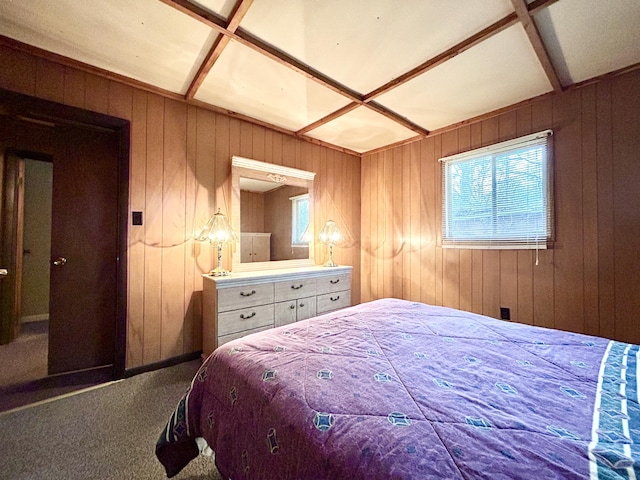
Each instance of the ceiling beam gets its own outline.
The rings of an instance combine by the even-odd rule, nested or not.
[[[356,102],[351,102],[340,109],[335,111],[324,117],[310,124],[295,132],[297,136],[298,135],[302,135],[323,125],[357,108],[360,104]]]
[[[554,91],[558,93],[564,90],[549,56],[536,25],[533,18],[530,13],[527,4],[525,0],[511,0],[514,9],[525,31],[537,57]]]
[[[321,85],[347,98],[352,102],[365,106],[422,135],[427,135],[428,131],[391,111],[379,105],[370,105],[369,102],[364,102],[361,94],[345,86],[280,50],[262,41],[248,32],[238,28],[234,31],[227,30],[225,21],[219,17],[185,0],[159,0],[164,3],[215,29],[226,36],[288,68],[292,69]],[[212,49],[212,58],[215,50],[219,50],[218,57],[225,44],[220,47]]]
[[[188,100],[194,98],[195,94],[204,81],[207,75],[215,63],[218,59],[230,40],[229,36],[220,34],[216,40],[204,60],[186,92],[185,97]],[[227,23],[226,30],[232,33],[236,31],[241,21],[245,16],[254,0],[238,0],[233,10]]]
[[[465,51],[496,34],[513,25],[518,21],[517,15],[512,13],[452,47],[436,56],[419,65],[369,93],[364,96],[364,101],[369,102],[375,98],[417,77]]]

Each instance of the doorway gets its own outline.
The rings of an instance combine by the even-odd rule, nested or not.
[[[4,368],[0,369],[0,385],[12,385],[24,382],[31,382],[45,378],[48,374],[49,312],[49,282],[50,274],[49,261],[51,245],[51,212],[53,165],[51,161],[38,160],[26,158],[21,160],[22,164],[20,170],[24,172],[23,177],[22,224],[22,254],[20,314],[14,340],[9,344],[0,346],[0,358]]]
[[[0,206],[2,214],[0,267],[9,270],[0,282],[0,333],[7,348],[21,341],[38,341],[29,350],[38,355],[30,374],[20,380],[31,381],[36,375],[36,387],[48,388],[74,384],[95,383],[122,377],[124,373],[126,310],[126,240],[128,200],[129,121],[0,90],[0,130],[2,199]]]

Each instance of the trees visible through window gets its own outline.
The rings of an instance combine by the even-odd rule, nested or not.
[[[292,241],[292,246],[307,246],[309,242],[308,236],[307,234],[309,226],[309,194],[304,194],[289,198],[292,202]]]
[[[442,236],[442,247],[481,248],[546,248],[547,241],[551,239],[553,230],[553,210],[550,159],[551,155],[550,140],[552,131],[548,130],[502,143],[441,159],[443,171]]]

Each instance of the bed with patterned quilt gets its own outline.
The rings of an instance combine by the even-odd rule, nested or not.
[[[208,446],[215,452],[215,464],[224,479],[503,479],[640,478],[639,346],[607,339],[508,322],[458,310],[395,299],[381,299],[242,338],[221,346],[204,362],[157,442],[155,453],[171,477]]]

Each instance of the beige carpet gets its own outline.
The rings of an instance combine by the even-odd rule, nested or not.
[[[0,385],[4,386],[17,383],[21,383],[36,380],[47,376],[48,336],[48,321],[39,321],[37,322],[29,322],[22,325],[20,335],[11,343],[4,345],[0,345]]]
[[[83,479],[120,480],[125,479],[148,480],[166,478],[163,467],[155,457],[155,443],[171,413],[186,390],[200,363],[196,360],[171,367],[146,373],[34,406],[0,414],[0,476],[3,480],[60,479],[68,480]],[[181,480],[221,479],[210,457],[199,456],[174,478]]]

